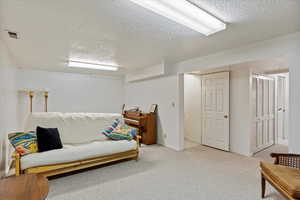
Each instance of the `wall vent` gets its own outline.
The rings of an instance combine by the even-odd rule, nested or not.
[[[10,38],[17,39],[18,39],[18,35],[17,32],[7,31]]]

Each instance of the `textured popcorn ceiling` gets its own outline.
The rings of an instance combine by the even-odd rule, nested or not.
[[[195,4],[211,13],[228,24],[228,29],[208,37],[202,35],[185,27],[153,13],[127,0],[4,0],[0,0],[1,35],[19,66],[25,68],[32,68],[44,70],[55,71],[94,72],[96,71],[68,69],[65,64],[69,58],[83,60],[91,60],[108,63],[115,63],[122,66],[121,72],[110,72],[106,74],[119,74],[128,71],[153,65],[165,60],[169,62],[176,62],[205,55],[286,34],[300,30],[300,0],[189,0]],[[19,33],[20,40],[9,39],[4,29],[8,29]]]

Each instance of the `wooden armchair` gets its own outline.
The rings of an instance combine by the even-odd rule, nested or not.
[[[271,157],[275,158],[274,164],[263,162],[260,163],[261,169],[261,176],[262,198],[265,198],[266,180],[284,196],[289,200],[300,200],[300,154],[291,154],[275,153],[271,153]]]

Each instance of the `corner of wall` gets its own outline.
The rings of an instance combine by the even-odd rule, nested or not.
[[[0,39],[0,58],[1,56],[0,65],[0,94],[1,92],[0,101],[0,111],[1,109],[0,118],[0,125],[1,123],[0,132],[0,141],[1,145],[0,152],[0,171],[2,171],[2,176],[4,175],[3,173],[8,171],[8,167],[10,162],[10,154],[11,150],[9,145],[7,145],[7,133],[11,131],[15,131],[18,127],[17,116],[17,109],[16,111],[17,103],[16,78],[16,67],[9,53],[7,48],[4,43]]]

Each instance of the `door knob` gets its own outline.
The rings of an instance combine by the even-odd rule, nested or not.
[[[224,118],[227,119],[228,119],[228,115],[224,115]]]

